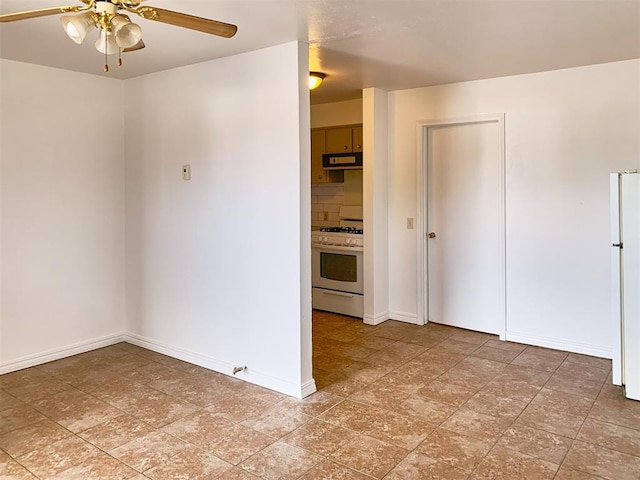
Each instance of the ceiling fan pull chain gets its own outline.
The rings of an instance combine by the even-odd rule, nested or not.
[[[107,35],[105,35],[104,37],[105,41],[104,39],[105,46],[104,47],[105,55],[105,59],[104,72],[107,73],[109,72],[108,59],[108,50]]]
[[[118,48],[118,61],[117,65],[120,66],[122,66],[123,62],[122,61],[121,52],[122,54],[122,48]]]

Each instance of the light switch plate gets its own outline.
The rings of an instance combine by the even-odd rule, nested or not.
[[[414,219],[412,218],[407,218],[407,223],[406,221],[407,227],[407,229],[413,229],[414,227]]]
[[[183,165],[182,170],[182,176],[183,180],[190,180],[191,178],[191,169],[190,165]]]

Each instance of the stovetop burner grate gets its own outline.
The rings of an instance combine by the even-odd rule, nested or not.
[[[322,232],[337,232],[341,233],[358,234],[363,234],[363,229],[358,229],[354,227],[324,227],[319,230]]]

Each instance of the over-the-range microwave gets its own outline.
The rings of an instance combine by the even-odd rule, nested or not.
[[[363,152],[352,152],[350,153],[345,153],[323,154],[322,158],[323,164],[323,169],[328,170],[363,169]]]

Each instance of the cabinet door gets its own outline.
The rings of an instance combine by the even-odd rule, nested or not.
[[[346,127],[344,128],[334,128],[326,130],[326,153],[337,153],[352,152],[352,127]]]
[[[325,130],[311,130],[311,184],[324,183],[327,181],[325,171],[322,167],[322,156],[325,151]]]
[[[362,125],[357,127],[353,127],[352,132],[353,152],[363,152],[363,129]]]

